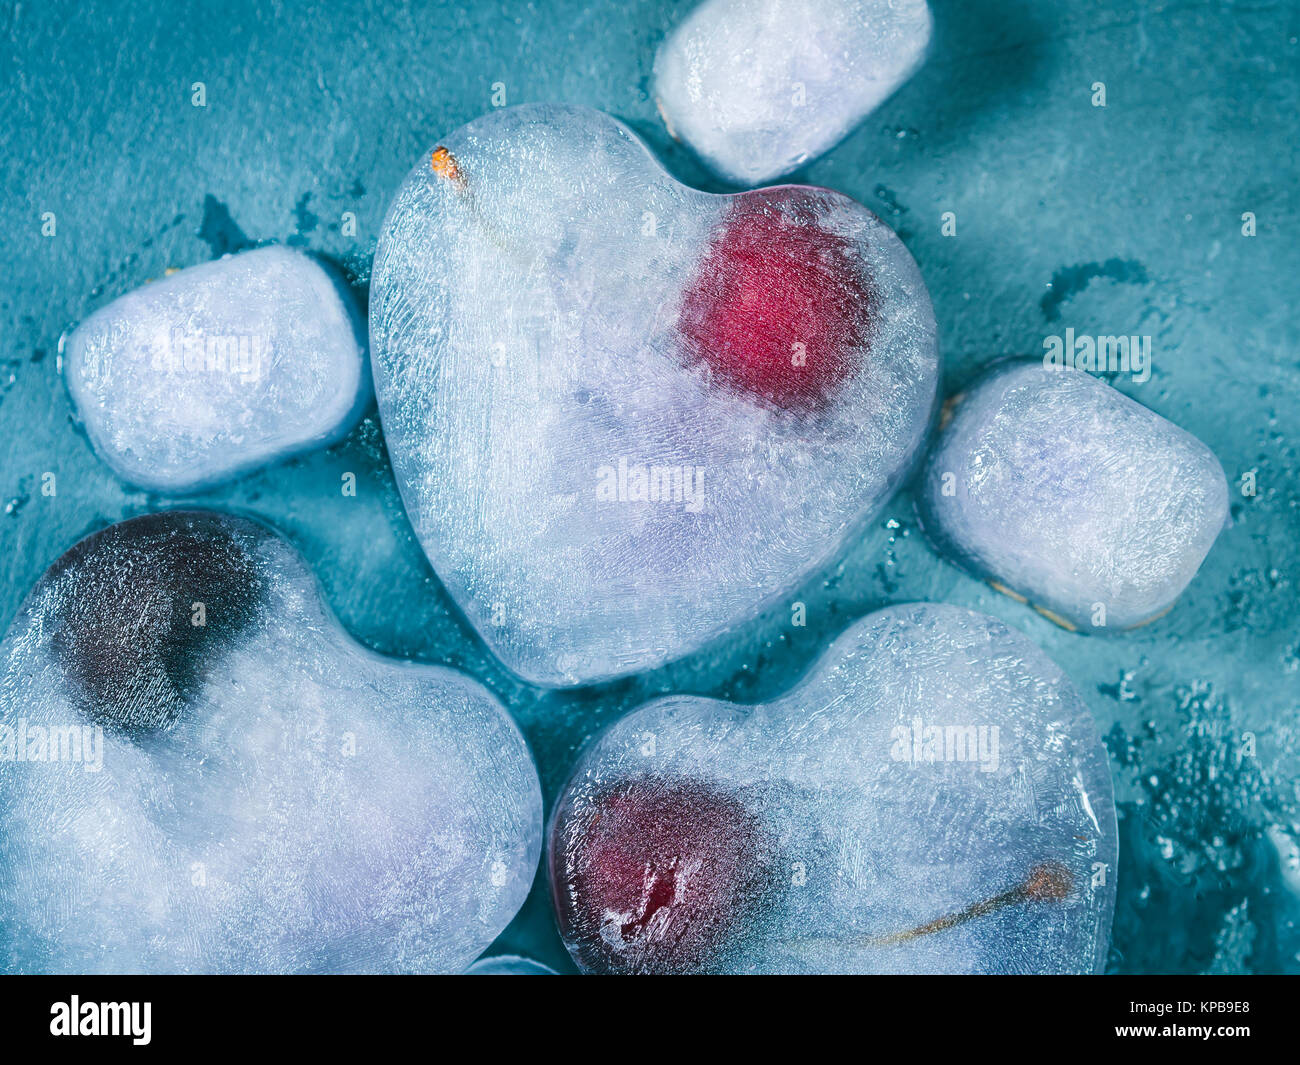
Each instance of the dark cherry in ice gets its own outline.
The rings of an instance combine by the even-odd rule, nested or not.
[[[254,620],[262,589],[251,548],[267,532],[250,521],[212,513],[175,511],[147,515],[115,525],[80,542],[57,561],[45,579],[54,584],[52,642],[64,672],[77,692],[82,710],[93,721],[129,734],[140,734],[172,726],[208,672],[215,656]]]

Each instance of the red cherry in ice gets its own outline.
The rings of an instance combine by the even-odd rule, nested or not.
[[[738,796],[700,779],[645,776],[626,781],[573,805],[558,817],[550,854],[562,933],[584,969],[603,972],[674,973],[708,971],[732,932],[742,925],[762,893],[770,867],[759,820]]]
[[[872,307],[869,276],[854,241],[824,227],[826,208],[812,206],[799,189],[784,188],[737,196],[700,262],[682,304],[678,326],[690,359],[707,367],[713,380],[750,398],[761,400],[782,410],[807,413],[823,407],[856,368],[870,339]]]

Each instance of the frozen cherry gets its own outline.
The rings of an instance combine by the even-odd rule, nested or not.
[[[825,206],[813,204],[794,187],[737,197],[728,211],[720,231],[707,248],[683,302],[678,325],[690,359],[707,367],[713,379],[742,394],[788,411],[807,412],[819,410],[854,371],[870,340],[872,303],[866,266],[853,241],[824,227]]]
[[[170,511],[142,516],[117,524],[82,541],[56,562],[49,573],[54,580],[76,582],[60,600],[52,642],[84,712],[94,722],[131,734],[171,728],[206,677],[213,658],[254,621],[263,589],[250,548],[268,534],[251,522],[202,512]]]
[[[551,864],[562,933],[584,969],[600,972],[676,973],[710,971],[733,930],[742,927],[763,894],[773,868],[765,835],[756,815],[739,796],[700,779],[644,776],[620,783],[562,811],[553,831]]]

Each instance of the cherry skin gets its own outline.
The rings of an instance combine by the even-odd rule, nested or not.
[[[869,275],[855,242],[824,227],[826,207],[809,200],[809,190],[790,187],[736,196],[719,231],[702,257],[682,304],[678,324],[689,362],[706,366],[713,380],[746,397],[787,412],[808,413],[823,408],[863,360],[871,335],[872,302]]]
[[[677,973],[708,971],[719,958],[733,932],[745,926],[768,881],[771,865],[759,819],[738,796],[701,779],[641,776],[606,789],[562,812],[555,826],[551,849],[552,872],[562,932],[582,967],[593,972]]]
[[[74,592],[59,598],[52,643],[63,671],[72,683],[80,707],[92,722],[133,736],[172,728],[202,684],[215,657],[234,643],[245,629],[255,624],[264,592],[250,545],[265,534],[256,527],[209,513],[170,511],[141,516],[103,530],[73,547],[53,565],[48,580],[77,580]],[[196,626],[191,612],[198,601],[205,605],[204,623]]]

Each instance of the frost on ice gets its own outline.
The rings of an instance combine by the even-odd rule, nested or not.
[[[208,512],[168,512],[122,522],[84,540],[53,565],[29,596],[0,650],[0,964],[6,972],[461,972],[509,921],[529,891],[541,847],[541,802],[537,775],[524,740],[500,704],[482,687],[451,670],[384,659],[351,642],[322,604],[314,579],[284,541],[258,524]]]
[[[916,265],[894,233],[858,203],[828,190],[792,187],[720,197],[688,189],[665,173],[627,129],[604,114],[580,108],[540,105],[498,110],[455,132],[421,160],[397,195],[382,233],[371,288],[372,360],[386,440],[409,516],[437,573],[484,638],[508,666],[536,683],[573,684],[645,669],[689,652],[787,592],[837,553],[892,495],[920,446],[933,408],[939,374],[933,313]]]
[[[152,491],[178,493],[204,488],[297,453],[337,442],[359,418],[371,392],[362,320],[348,290],[314,259],[291,249],[269,246],[187,269],[122,296],[86,319],[69,335],[64,352],[66,380],[78,414],[97,453],[124,480]]]
[[[1220,462],[1201,441],[1084,371],[1020,363],[997,369],[961,401],[927,462],[920,498],[926,530],[943,550],[1058,621],[1089,633],[1143,624],[1168,610],[1197,572],[1228,517],[1227,484]]]
[[[670,133],[687,143],[717,174],[739,185],[757,185],[779,177],[831,149],[911,76],[923,60],[931,37],[932,19],[925,0],[706,0],[679,25],[659,49],[654,66],[654,90],[658,106]]]
[[[993,618],[950,606],[920,604],[885,609],[859,622],[831,646],[805,682],[781,699],[754,707],[680,695],[648,703],[608,729],[582,759],[557,803],[547,859],[562,933],[575,960],[586,972],[1092,973],[1105,961],[1115,896],[1116,825],[1106,755],[1082,699],[1063,673],[1030,641]]]

